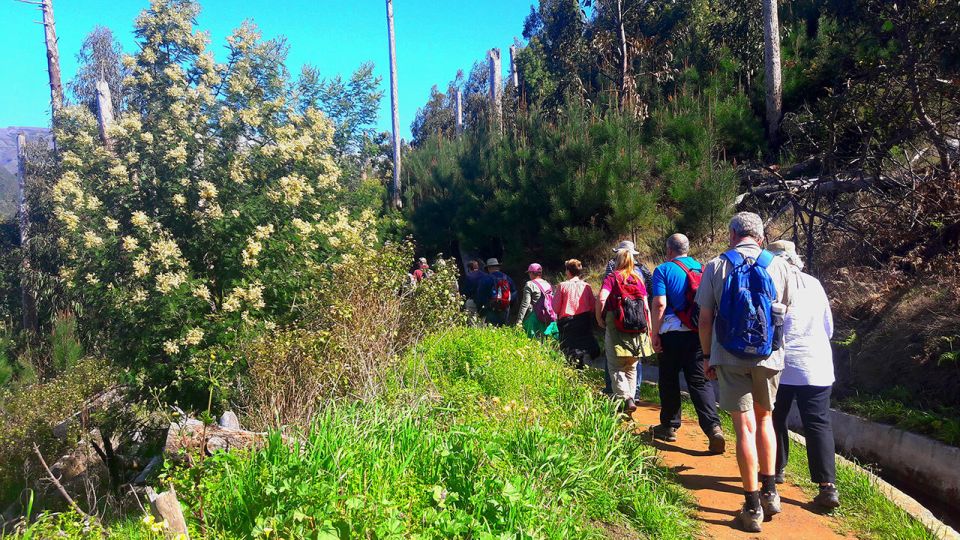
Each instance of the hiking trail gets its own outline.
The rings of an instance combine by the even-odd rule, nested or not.
[[[710,455],[707,451],[707,440],[694,419],[684,418],[675,442],[652,440],[664,465],[677,474],[678,480],[697,499],[697,519],[702,523],[704,538],[724,539],[851,539],[855,537],[838,533],[839,525],[835,518],[823,513],[812,504],[809,496],[798,487],[787,482],[778,486],[784,511],[763,524],[763,533],[746,533],[733,523],[744,500],[735,451],[735,441],[732,433],[727,433],[727,451],[722,455]],[[659,405],[640,401],[633,418],[643,436],[650,437],[649,428],[659,423]]]

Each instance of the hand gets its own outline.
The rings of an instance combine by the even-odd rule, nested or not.
[[[663,351],[662,345],[661,338],[659,334],[653,334],[651,337],[651,342],[654,352],[658,353],[662,353]]]
[[[596,319],[598,325],[601,329],[605,329],[605,322],[602,317],[598,315]]]
[[[704,369],[705,375],[707,379],[712,381],[717,379],[717,373],[715,367],[710,366],[709,359],[704,359]]]

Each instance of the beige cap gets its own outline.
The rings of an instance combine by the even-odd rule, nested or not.
[[[794,242],[786,240],[779,240],[768,245],[768,250],[775,255],[781,256],[788,260],[790,263],[799,268],[803,268],[803,263],[796,250],[796,246]]]

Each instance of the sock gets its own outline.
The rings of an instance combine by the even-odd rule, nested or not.
[[[775,475],[766,475],[760,474],[761,491],[764,493],[776,493],[776,488]]]
[[[746,503],[746,507],[750,510],[756,510],[760,508],[760,495],[759,491],[747,492],[746,490],[744,493]]]

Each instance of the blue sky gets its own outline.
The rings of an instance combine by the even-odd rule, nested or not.
[[[350,73],[363,61],[374,61],[385,91],[378,127],[389,131],[389,73],[384,0],[201,0],[202,11],[197,26],[211,33],[211,50],[222,60],[226,36],[245,19],[256,21],[265,38],[286,35],[290,49],[287,65],[295,75],[304,62],[317,65],[325,76]],[[433,84],[444,88],[460,68],[468,70],[474,61],[483,58],[490,47],[501,47],[506,71],[507,48],[522,31],[523,22],[533,0],[394,0],[402,136],[409,139],[409,128],[417,109],[425,103]],[[9,0],[0,0],[0,74],[0,126],[45,126],[49,124],[49,94],[44,43],[39,11],[33,6]],[[135,50],[132,29],[134,19],[149,0],[53,0],[64,83],[70,80],[76,71],[75,56],[85,35],[97,24],[109,27],[128,53]]]

